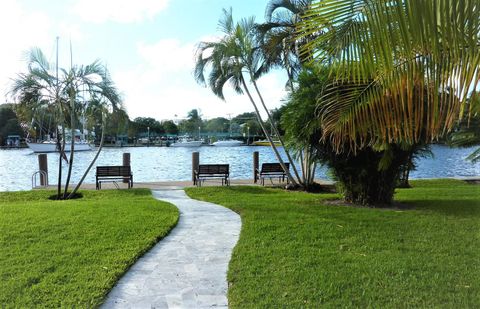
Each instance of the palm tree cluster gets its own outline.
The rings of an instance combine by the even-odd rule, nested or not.
[[[389,203],[393,194],[394,184],[402,174],[408,178],[408,169],[413,168],[412,159],[425,150],[425,145],[443,136],[462,119],[474,117],[472,105],[467,103],[471,90],[477,88],[480,77],[480,52],[480,13],[478,0],[428,0],[424,1],[386,0],[271,0],[267,6],[265,23],[254,25],[254,18],[242,19],[237,25],[233,21],[231,11],[225,11],[219,26],[223,33],[221,40],[213,42],[201,42],[198,47],[195,77],[199,83],[209,86],[215,94],[223,99],[223,88],[228,80],[237,93],[246,93],[253,105],[260,124],[262,120],[258,107],[246,85],[250,82],[259,98],[260,104],[270,117],[255,80],[275,67],[283,67],[287,72],[290,97],[293,105],[302,106],[302,96],[315,100],[316,106],[306,105],[308,110],[295,113],[290,109],[291,120],[284,121],[293,129],[299,129],[300,125],[291,123],[297,121],[305,124],[305,134],[289,133],[287,127],[287,136],[303,137],[303,146],[299,143],[289,144],[301,162],[303,179],[295,169],[295,179],[289,175],[292,181],[306,188],[313,178],[309,168],[314,170],[316,160],[338,163],[346,172],[338,170],[343,179],[357,179],[346,186],[366,188],[351,196],[360,196],[361,201]],[[299,73],[311,66],[327,67],[327,74],[320,70],[324,76],[315,94],[304,92],[298,81]],[[369,180],[369,170],[383,180],[358,186],[358,173],[364,173]],[[369,164],[369,169],[351,168],[350,164]],[[279,153],[271,143],[280,161]],[[209,69],[209,73],[205,79],[205,72]]]
[[[32,110],[33,118],[38,114],[48,112],[54,121],[55,135],[60,158],[59,162],[58,185],[57,190],[58,198],[68,199],[73,197],[96,160],[102,148],[103,140],[103,131],[100,146],[94,158],[77,185],[72,192],[68,192],[74,158],[75,142],[74,135],[75,129],[80,127],[80,117],[90,116],[101,113],[103,125],[106,120],[104,116],[109,108],[118,109],[121,105],[121,98],[105,67],[97,61],[85,66],[73,66],[69,69],[58,68],[58,59],[56,67],[51,64],[40,49],[34,48],[28,52],[27,67],[27,73],[21,73],[14,79],[11,93],[16,101]],[[66,140],[66,127],[72,132],[71,144],[68,171],[63,194],[61,193],[62,175],[62,158],[66,160],[65,150]]]

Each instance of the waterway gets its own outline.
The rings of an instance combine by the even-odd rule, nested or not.
[[[254,147],[250,146],[230,147],[219,147],[203,146],[196,148],[166,147],[138,147],[104,148],[95,165],[122,165],[123,152],[129,152],[131,156],[131,164],[135,182],[178,181],[191,180],[191,152],[200,151],[200,163],[221,163],[230,164],[231,178],[236,179],[252,179],[252,155],[255,150],[260,152],[260,162],[277,162],[270,147]],[[464,159],[476,148],[468,148],[454,149],[439,145],[433,145],[432,149],[434,154],[434,158],[422,158],[417,161],[417,169],[411,173],[411,178],[432,178],[480,176],[480,163],[474,164]],[[39,169],[37,156],[29,149],[15,149],[13,150],[0,150],[0,191],[30,190],[32,186],[32,174]],[[75,159],[73,167],[72,184],[77,182],[95,155],[95,151],[75,153]],[[48,165],[50,184],[56,183],[58,168],[58,154],[48,154]],[[329,179],[327,167],[318,167],[316,178]],[[95,168],[92,168],[84,182],[88,183],[95,183]],[[67,170],[67,164],[63,162],[63,171]]]

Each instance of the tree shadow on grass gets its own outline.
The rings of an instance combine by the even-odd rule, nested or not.
[[[225,190],[232,192],[242,193],[249,194],[277,194],[280,192],[284,192],[285,190],[281,188],[271,188],[267,187],[251,186],[231,186],[227,187],[224,187]]]
[[[438,213],[443,215],[459,217],[475,217],[480,218],[480,201],[478,200],[444,199],[442,200],[409,200],[408,203],[414,205],[415,209],[422,210],[426,210],[431,212]]]

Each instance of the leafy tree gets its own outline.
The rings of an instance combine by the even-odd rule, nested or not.
[[[165,133],[165,129],[163,125],[160,122],[153,118],[149,117],[136,117],[133,122],[139,132],[147,132],[149,127],[149,129],[151,133],[155,133],[158,135]]]
[[[192,109],[194,110],[189,111],[187,115],[187,119],[183,120],[179,123],[179,131],[193,135],[194,135],[198,134],[199,128],[203,128],[203,121],[197,109]]]
[[[19,121],[11,105],[3,104],[5,105],[0,105],[0,145],[3,145],[8,135],[18,135],[23,136],[23,131]]]
[[[205,127],[206,131],[211,132],[225,133],[230,131],[230,121],[227,119],[223,117],[217,117],[206,121]]]
[[[165,133],[170,134],[178,134],[178,128],[176,124],[171,120],[167,120],[162,122],[162,126],[164,127],[165,131]]]
[[[256,120],[257,118],[255,113],[253,112],[245,112],[243,113],[238,115],[232,118],[232,122],[234,123],[243,124],[251,120]]]
[[[108,116],[109,121],[108,122],[105,129],[106,130],[105,134],[108,136],[115,137],[119,135],[122,135],[127,134],[129,126],[129,119],[128,115],[125,110],[120,109],[118,110],[112,111]]]

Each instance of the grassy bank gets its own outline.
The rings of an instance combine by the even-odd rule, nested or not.
[[[178,210],[172,205],[153,199],[149,190],[137,189],[127,190],[85,191],[82,199],[67,201],[53,201],[46,199],[54,192],[38,191],[0,193],[0,307],[13,307],[32,308],[37,306],[46,307],[74,307],[89,308],[99,304],[118,279],[135,260],[160,239],[176,224],[178,217]]]
[[[303,307],[316,308],[320,306],[343,307],[480,307],[480,203],[480,186],[451,180],[413,181],[414,188],[398,190],[395,199],[411,208],[407,210],[385,210],[328,205],[325,200],[339,198],[334,194],[311,194],[256,187],[229,187],[217,188],[209,187],[186,189],[191,197],[224,205],[239,213],[242,218],[242,232],[229,266],[228,278],[230,286],[228,294],[230,306],[236,308],[263,307]]]

